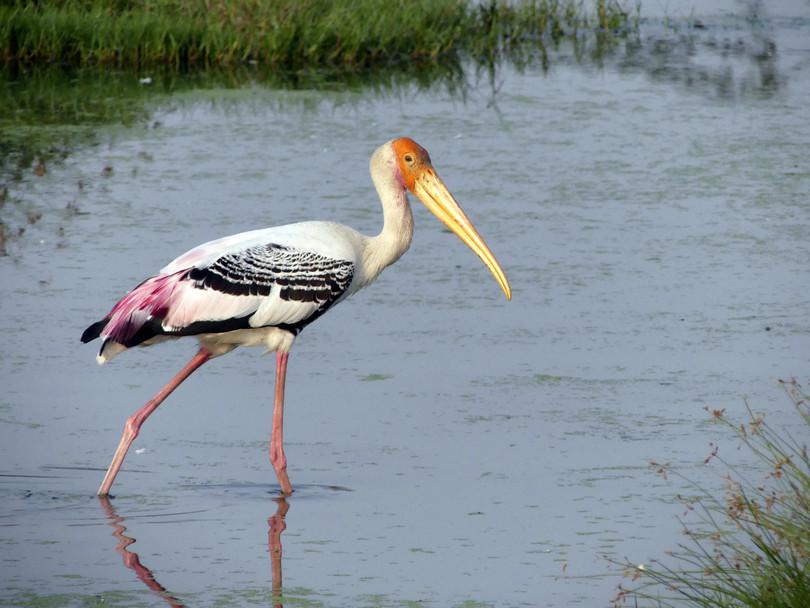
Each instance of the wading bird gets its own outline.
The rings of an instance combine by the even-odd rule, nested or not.
[[[101,336],[102,343],[96,359],[101,365],[128,348],[186,336],[195,336],[199,342],[199,352],[155,396],[126,421],[122,437],[97,494],[107,496],[129,448],[145,420],[176,387],[205,362],[241,346],[261,346],[276,354],[275,393],[269,456],[285,496],[292,493],[283,446],[283,415],[286,369],[290,349],[299,332],[337,303],[369,284],[408,249],[413,236],[413,217],[405,191],[412,192],[477,254],[493,274],[509,300],[512,292],[503,270],[462,209],[434,171],[427,151],[409,138],[400,138],[381,145],[370,159],[371,176],[383,207],[384,225],[380,234],[371,238],[339,223],[319,221],[305,222],[241,233],[205,243],[183,254],[123,297],[104,318],[86,329],[81,338],[84,343]]]

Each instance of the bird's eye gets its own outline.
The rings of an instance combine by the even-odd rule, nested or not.
[[[414,162],[414,157],[413,155],[409,153],[404,156],[404,159],[406,163],[411,164]]]

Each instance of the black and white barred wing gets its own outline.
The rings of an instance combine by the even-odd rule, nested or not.
[[[347,291],[354,275],[354,263],[348,260],[334,259],[318,253],[298,249],[288,246],[270,243],[224,254],[206,266],[190,268],[182,278],[182,287],[173,298],[162,324],[165,331],[184,334],[205,332],[226,331],[230,329],[275,326],[297,332],[342,298]],[[221,329],[216,328],[217,321],[224,323]]]
[[[250,315],[247,320],[250,327],[277,326],[297,331],[316,318],[343,297],[351,284],[354,273],[354,265],[351,261],[335,259],[313,252],[276,244],[265,244],[221,256],[208,266],[189,270],[185,278],[192,288],[185,306],[178,307],[176,313],[166,318],[166,326],[186,327],[206,317],[232,318],[236,315]],[[194,298],[194,289],[200,294]]]

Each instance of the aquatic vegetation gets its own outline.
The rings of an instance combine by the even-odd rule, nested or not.
[[[394,2],[371,0],[178,0],[45,0],[35,3],[15,0],[0,7],[0,61],[7,64],[111,65],[136,68],[161,65],[181,69],[254,63],[287,70],[317,67],[345,71],[363,70],[372,66],[435,62],[464,55],[487,60],[511,48],[528,43],[543,45],[546,38],[554,42],[589,31],[604,37],[634,27],[629,14],[616,0],[595,0],[589,8],[580,0],[491,0],[477,3],[464,0],[413,0]]]
[[[684,501],[690,514],[698,518],[696,525],[686,525],[687,543],[679,546],[666,561],[655,561],[648,565],[621,564],[636,585],[627,589],[621,586],[613,605],[684,606],[702,607],[801,608],[810,605],[810,458],[806,444],[810,421],[810,400],[798,383],[792,380],[783,384],[800,417],[800,423],[787,430],[773,428],[749,409],[750,418],[746,423],[737,425],[725,418],[723,411],[712,411],[714,418],[729,426],[742,443],[744,449],[767,474],[763,482],[749,481],[749,472],[721,459],[716,447],[705,461],[719,460],[729,469],[725,496],[717,497],[692,483],[699,497]],[[671,473],[666,466],[654,465],[663,474]]]
[[[614,0],[595,0],[587,11],[583,0],[535,0],[471,2],[467,0],[413,0],[393,2],[374,0],[43,0],[36,3],[14,0],[0,4],[0,101],[6,110],[0,119],[0,171],[11,165],[27,170],[36,159],[47,160],[96,134],[93,125],[142,123],[149,114],[150,101],[190,88],[237,88],[253,82],[275,88],[360,89],[383,96],[407,86],[422,89],[437,86],[464,97],[466,84],[465,62],[469,60],[493,73],[496,65],[507,58],[522,66],[538,52],[547,67],[547,47],[567,38],[574,41],[611,36],[631,27],[627,13]]]
[[[190,103],[183,93],[202,90],[217,91],[216,97],[230,99],[257,94],[249,85],[260,84],[263,90],[330,90],[344,103],[360,102],[361,96],[397,97],[405,91],[441,90],[454,97],[463,98],[469,86],[463,67],[457,61],[423,66],[403,66],[397,69],[373,68],[364,71],[339,74],[321,70],[279,71],[254,65],[241,65],[181,72],[170,69],[151,70],[141,76],[128,69],[105,69],[99,66],[76,68],[51,65],[0,69],[0,105],[4,110],[0,115],[0,189],[6,179],[19,180],[23,173],[32,171],[36,163],[48,164],[62,159],[78,146],[98,143],[107,132],[98,128],[107,125],[143,125],[150,128],[149,118],[153,110],[170,100],[174,104]],[[273,98],[267,102],[281,106],[306,105],[312,100],[304,96],[267,94]]]
[[[94,125],[144,122],[152,102],[181,90],[195,88],[236,88],[255,82],[274,88],[360,89],[383,96],[407,86],[422,89],[437,86],[464,97],[467,61],[488,70],[491,81],[497,64],[506,59],[523,66],[539,54],[545,67],[549,64],[547,48],[567,39],[582,47],[585,40],[605,41],[638,27],[615,0],[595,0],[588,5],[582,0],[490,0],[478,3],[467,0],[414,0],[390,2],[375,0],[53,0],[13,0],[0,4],[0,101],[6,110],[0,118],[0,172],[13,165],[26,171],[34,161],[57,157],[76,143],[95,137]]]

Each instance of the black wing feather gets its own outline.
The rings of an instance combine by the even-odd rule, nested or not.
[[[186,279],[193,281],[196,288],[211,289],[232,295],[269,296],[275,287],[278,291],[278,295],[282,300],[317,303],[317,309],[307,318],[293,324],[278,324],[277,326],[297,334],[305,326],[313,321],[339,300],[350,286],[354,273],[354,262],[331,258],[315,253],[271,243],[224,255],[206,267],[190,269]]]

